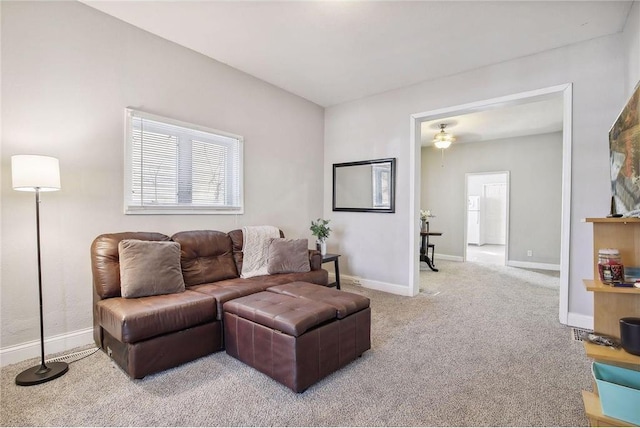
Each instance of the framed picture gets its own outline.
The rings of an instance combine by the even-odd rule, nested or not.
[[[612,214],[621,214],[627,217],[640,217],[640,81],[636,86],[632,95],[613,125],[609,132],[611,185],[612,191]]]

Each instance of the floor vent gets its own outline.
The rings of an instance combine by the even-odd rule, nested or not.
[[[588,334],[593,333],[593,330],[584,329],[580,328],[572,328],[571,331],[571,335],[573,340],[576,341],[584,341],[584,340]]]
[[[45,360],[45,363],[54,362],[62,362],[71,363],[80,360],[89,356],[97,352],[99,348],[95,347],[97,348],[92,348],[85,350],[80,351],[69,354],[56,357]]]

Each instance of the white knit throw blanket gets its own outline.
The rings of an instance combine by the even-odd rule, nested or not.
[[[271,239],[280,237],[280,232],[278,228],[273,226],[251,226],[247,227],[243,227],[243,263],[242,267],[241,278],[248,278],[263,275],[268,275],[268,252]]]

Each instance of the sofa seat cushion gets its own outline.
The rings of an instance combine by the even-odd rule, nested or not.
[[[308,299],[326,304],[334,308],[337,312],[337,318],[342,319],[354,313],[369,307],[370,303],[369,299],[360,295],[343,291],[328,288],[313,284],[302,282],[294,282],[292,283],[270,287],[266,291],[294,297]]]
[[[229,301],[224,304],[224,311],[263,326],[297,337],[311,329],[328,321],[335,320],[336,314],[336,309],[324,303],[306,299],[301,299],[275,293],[262,292]]]
[[[216,299],[216,311],[218,320],[222,320],[223,316],[223,307],[224,303],[230,300],[257,293],[263,291],[271,285],[261,282],[238,278],[230,280],[220,281],[214,283],[197,285],[189,288],[189,290],[207,295]]]
[[[134,343],[157,336],[182,330],[215,320],[216,316],[216,307],[214,298],[201,293],[187,290],[182,293],[176,294],[152,296],[133,299],[127,299],[119,297],[102,300],[97,303],[97,311],[100,325],[119,341],[125,343]]]

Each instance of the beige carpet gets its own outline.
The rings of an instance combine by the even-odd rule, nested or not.
[[[300,394],[296,394],[222,352],[138,381],[132,381],[101,352],[72,364],[68,373],[60,379],[39,386],[19,387],[14,385],[14,375],[38,361],[33,360],[3,368],[1,372],[1,425],[109,426],[585,426],[588,422],[583,412],[580,389],[591,389],[590,366],[580,343],[570,340],[570,328],[559,325],[557,279],[543,274],[512,268],[439,261],[440,272],[420,272],[424,292],[414,298],[401,297],[351,286],[343,288],[371,297],[373,310],[372,349],[355,362]]]

